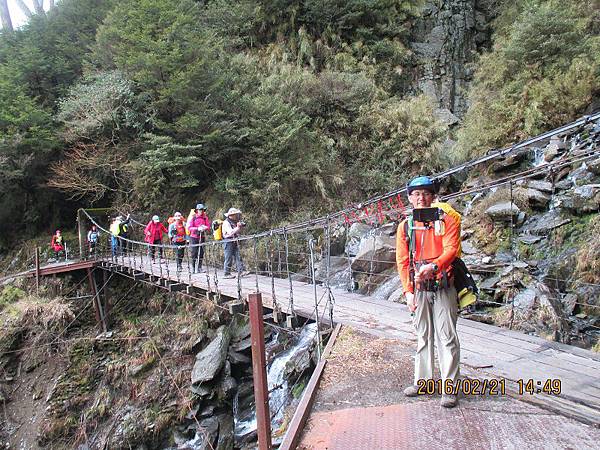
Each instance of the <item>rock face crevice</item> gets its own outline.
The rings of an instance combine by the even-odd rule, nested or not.
[[[423,7],[421,19],[415,23],[411,40],[417,63],[414,72],[415,88],[435,100],[439,108],[438,116],[450,126],[457,124],[467,111],[468,107],[467,93],[474,74],[470,66],[476,59],[478,54],[490,45],[492,30],[490,24],[494,17],[496,0],[428,0]]]

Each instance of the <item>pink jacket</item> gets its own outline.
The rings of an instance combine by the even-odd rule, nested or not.
[[[191,238],[200,238],[201,234],[211,229],[211,220],[207,217],[202,217],[197,215],[189,220],[187,224],[187,229],[189,230]],[[207,229],[200,230],[203,225]]]
[[[145,241],[149,243],[153,243],[158,240],[158,241],[162,241],[163,233],[167,233],[167,230],[164,225],[160,222],[156,222],[150,221],[147,225],[145,229]]]

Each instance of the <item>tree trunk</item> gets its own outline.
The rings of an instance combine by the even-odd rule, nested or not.
[[[34,9],[37,14],[45,14],[45,12],[43,6],[43,0],[31,0],[33,1]]]
[[[31,18],[32,16],[32,14],[30,10],[23,0],[16,0],[16,2],[19,7],[23,13],[27,18]]]
[[[0,0],[0,17],[2,25],[2,29],[5,30],[12,31],[13,27],[9,9],[8,6],[7,0]]]

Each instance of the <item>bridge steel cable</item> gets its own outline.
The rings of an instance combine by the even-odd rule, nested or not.
[[[433,175],[434,179],[442,179],[455,174],[483,164],[492,160],[505,157],[513,153],[526,148],[532,145],[546,140],[552,137],[578,128],[600,119],[600,112],[596,112],[565,125],[520,142],[506,148],[488,151],[487,154]],[[265,237],[271,234],[284,235],[284,229],[288,233],[316,230],[320,228],[330,220],[341,221],[350,214],[380,201],[386,200],[405,192],[407,187],[403,186],[394,190],[370,198],[354,206],[323,216],[292,224],[286,226],[236,238],[237,242],[246,240]],[[96,223],[85,210],[85,213],[92,222]],[[120,239],[129,242],[136,242],[121,237]],[[454,194],[447,198],[454,198],[458,195]],[[134,221],[142,226],[141,222]],[[547,167],[545,164],[539,167]],[[206,243],[194,245],[204,245]]]
[[[256,245],[257,239],[282,235],[286,244],[286,272],[290,285],[290,309],[293,314],[293,286],[289,264],[290,253],[289,248],[289,233],[295,233],[317,231],[326,227],[326,239],[330,240],[331,225],[345,223],[344,218],[347,213],[378,201],[389,198],[402,192],[406,189],[402,187],[382,195],[374,197],[357,206],[328,215],[323,218],[318,218],[295,224],[233,239],[225,240],[218,243],[234,241],[238,243],[252,239]],[[490,152],[484,156],[435,175],[437,179],[484,163],[500,157],[504,157],[514,152],[558,134],[566,132],[600,118],[600,114],[595,114],[514,145],[505,149]],[[598,151],[591,151],[583,156],[579,155],[559,160],[498,180],[493,181],[484,185],[451,194],[443,199],[456,198],[491,189],[506,184],[512,184],[550,170],[555,170],[565,166],[597,157]],[[148,244],[122,237],[118,237],[119,241],[126,243],[122,246],[127,249],[130,244],[149,248],[154,245],[168,251],[174,247],[162,244]],[[313,284],[316,284],[314,252],[314,241],[309,241],[311,259],[310,264],[312,275]],[[279,268],[275,271],[272,252],[269,252],[267,261],[273,284],[275,272],[280,272]],[[193,245],[206,246],[207,253],[211,247],[216,252],[215,243],[211,241]],[[258,290],[258,259],[255,251],[256,284]],[[238,270],[238,297],[242,296],[240,275]],[[103,231],[110,233],[94,221],[88,213],[84,210],[89,219]],[[330,274],[328,273],[325,280],[325,286],[330,292],[329,282]],[[124,265],[124,255],[122,251],[118,256]],[[329,272],[330,258],[330,254],[327,258],[327,271]],[[166,266],[167,275],[169,272],[169,263],[167,257]],[[162,261],[159,260],[159,269],[162,275]],[[215,263],[215,285],[218,276]],[[330,253],[330,241],[326,247]],[[134,262],[136,256],[134,251]]]

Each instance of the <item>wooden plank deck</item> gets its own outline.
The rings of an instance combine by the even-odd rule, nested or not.
[[[600,427],[600,354],[494,326],[459,318],[458,327],[461,345],[461,363],[475,369],[484,377],[505,378],[512,393],[516,391],[516,381],[532,379],[543,382],[548,379],[561,379],[562,394],[556,398],[541,394],[520,396],[524,400],[543,405]],[[372,334],[416,342],[410,314],[405,305],[396,303],[376,301],[371,297],[332,287],[334,302],[333,322],[351,326]],[[201,290],[220,294],[223,299],[238,299],[238,279],[224,279],[222,270],[211,267],[208,274],[190,274],[185,267],[181,273],[175,273],[175,262],[167,260],[168,264],[151,263],[148,257],[120,258],[117,265],[111,265],[113,271],[119,268],[151,274],[159,278],[192,286]],[[316,319],[314,285],[293,280],[293,294],[294,312],[303,317]],[[248,293],[258,290],[263,294],[263,304],[270,308],[275,307],[272,296],[272,279],[268,276],[251,274],[239,279],[241,298],[245,299]],[[276,308],[287,314],[291,313],[289,279],[274,278]],[[326,289],[320,285],[316,288],[319,318],[327,321],[329,316],[326,299]],[[110,266],[111,260],[104,260],[101,264]]]

